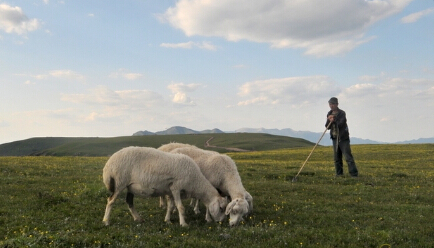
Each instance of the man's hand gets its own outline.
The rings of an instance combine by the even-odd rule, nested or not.
[[[334,122],[335,120],[335,116],[331,115],[330,115],[326,118],[328,118],[329,122]]]

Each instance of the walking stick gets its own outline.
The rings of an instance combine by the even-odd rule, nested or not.
[[[298,172],[294,178],[293,177],[292,182],[296,182],[297,181],[297,177],[300,173],[308,160],[312,154],[314,150],[317,146],[330,126],[332,122],[330,122],[327,126],[323,133],[322,134],[320,138],[311,151],[309,155]]]

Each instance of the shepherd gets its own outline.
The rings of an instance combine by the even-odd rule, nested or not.
[[[335,168],[336,172],[336,176],[343,176],[343,161],[342,159],[344,154],[348,166],[348,170],[351,177],[358,177],[358,170],[352,154],[350,144],[349,129],[347,123],[346,114],[343,110],[338,107],[339,103],[337,97],[333,97],[328,101],[330,110],[327,114],[327,120],[325,125],[330,131],[330,137],[333,143],[334,159]]]

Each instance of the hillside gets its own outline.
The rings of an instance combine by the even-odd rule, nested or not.
[[[265,134],[239,133],[210,133],[208,134],[194,134],[160,135],[130,136],[121,137],[105,138],[90,137],[88,138],[66,138],[62,137],[56,138],[33,138],[25,140],[8,143],[0,145],[0,156],[109,156],[119,149],[129,146],[139,146],[152,147],[156,148],[164,144],[171,142],[178,142],[192,144],[201,148],[223,152],[228,152],[229,150],[224,148],[236,148],[251,151],[264,151],[284,148],[303,147],[313,147],[313,143],[303,139]],[[205,147],[206,142],[213,137],[209,144],[216,147]]]

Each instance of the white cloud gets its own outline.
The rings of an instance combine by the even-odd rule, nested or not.
[[[70,79],[75,80],[83,80],[84,78],[84,76],[78,73],[71,70],[54,70],[49,72],[49,75],[56,78]]]
[[[238,106],[255,105],[264,105],[289,104],[293,106],[297,106],[316,103],[323,98],[326,98],[332,95],[336,95],[340,91],[333,80],[326,76],[312,76],[308,77],[297,77],[263,80],[245,83],[239,89],[238,95],[243,98],[247,98],[247,100],[239,101]]]
[[[105,86],[98,86],[97,88],[89,89],[87,93],[77,94],[62,94],[61,101],[83,105],[86,107],[79,106],[67,113],[72,116],[60,116],[56,118],[71,120],[75,122],[85,123],[92,122],[109,121],[115,123],[128,123],[138,121],[143,123],[143,119],[154,117],[160,112],[162,107],[167,106],[162,96],[155,92],[147,90],[124,90],[114,91]],[[50,116],[53,118],[56,116]]]
[[[135,80],[143,77],[143,75],[139,73],[126,73],[122,76],[125,76],[123,77],[129,80]]]
[[[193,92],[201,86],[200,84],[192,84],[176,83],[172,83],[174,84],[170,84],[167,88],[171,90],[173,94],[172,102],[175,103],[185,105],[195,105],[195,104],[191,99],[191,98],[187,96],[186,92]]]
[[[425,16],[433,12],[434,10],[434,8],[429,8],[431,9],[428,9],[414,13],[413,13],[402,18],[401,21],[403,23],[413,23],[417,21],[424,16]]]
[[[139,79],[143,77],[143,74],[139,73],[131,73],[126,71],[128,70],[124,69],[120,69],[116,72],[114,72],[109,75],[110,78],[117,78],[122,77],[128,80],[135,80]]]
[[[20,35],[36,30],[40,27],[41,23],[36,19],[29,19],[23,12],[21,8],[17,6],[13,7],[4,3],[0,3],[0,29],[8,33],[15,33]]]
[[[348,0],[313,1],[307,0],[294,1],[272,0],[260,0],[256,1],[244,0],[233,1],[227,0],[179,0],[175,6],[167,9],[165,13],[159,16],[160,20],[166,21],[176,28],[180,29],[188,36],[211,36],[222,37],[230,41],[248,40],[255,42],[267,43],[276,48],[301,48],[306,50],[306,54],[317,56],[325,56],[341,54],[347,52],[364,43],[370,41],[372,37],[364,37],[367,28],[380,20],[399,12],[413,0],[384,0],[380,1]]]
[[[193,49],[191,48],[196,47],[197,47],[201,49],[209,50],[213,50],[213,51],[217,49],[213,44],[209,42],[205,42],[205,41],[201,43],[190,41],[189,42],[181,43],[164,43],[160,44],[161,47],[170,48]]]
[[[159,45],[162,47],[170,48],[174,48],[191,49],[193,47],[194,43],[195,42],[190,41],[189,42],[181,43],[163,43]]]
[[[90,90],[85,94],[64,94],[61,99],[68,102],[79,103],[103,107],[115,107],[121,109],[134,110],[146,108],[151,108],[162,104],[164,101],[161,95],[155,92],[147,90],[126,90],[116,91],[112,90],[105,86],[100,86]]]
[[[433,90],[434,80],[424,79],[389,78],[388,78],[377,84],[366,83],[362,84],[356,84],[349,87],[342,91],[342,96],[353,101],[362,101],[366,103],[376,103],[381,102],[384,104],[406,103],[407,107],[410,103],[415,105],[420,104],[419,100],[425,99],[434,98],[434,92]],[[430,102],[434,103],[434,99]]]
[[[368,82],[376,81],[382,78],[385,78],[383,77],[387,74],[385,72],[381,72],[380,75],[373,75],[375,76],[369,75],[364,75],[359,77],[360,82],[361,81]]]
[[[350,126],[354,129],[349,133],[357,137],[362,137],[375,140],[387,140],[390,142],[409,139],[414,136],[414,129],[418,127],[418,131],[424,130],[427,135],[432,135],[432,129],[430,126],[433,120],[432,116],[426,111],[434,108],[434,80],[421,79],[391,78],[387,78],[376,84],[367,83],[365,84],[357,84],[342,90],[342,92],[338,95],[340,103],[349,116]]]
[[[24,74],[15,74],[15,76],[22,77],[29,77],[31,78],[39,81],[44,80],[56,79],[60,79],[63,81],[67,80],[78,81],[83,81],[85,80],[85,76],[81,74],[71,70],[53,70],[43,74],[32,75]],[[35,84],[35,81],[27,79],[26,81],[25,79],[25,84]]]
[[[0,121],[0,127],[9,127],[10,125],[7,121],[1,120]]]

